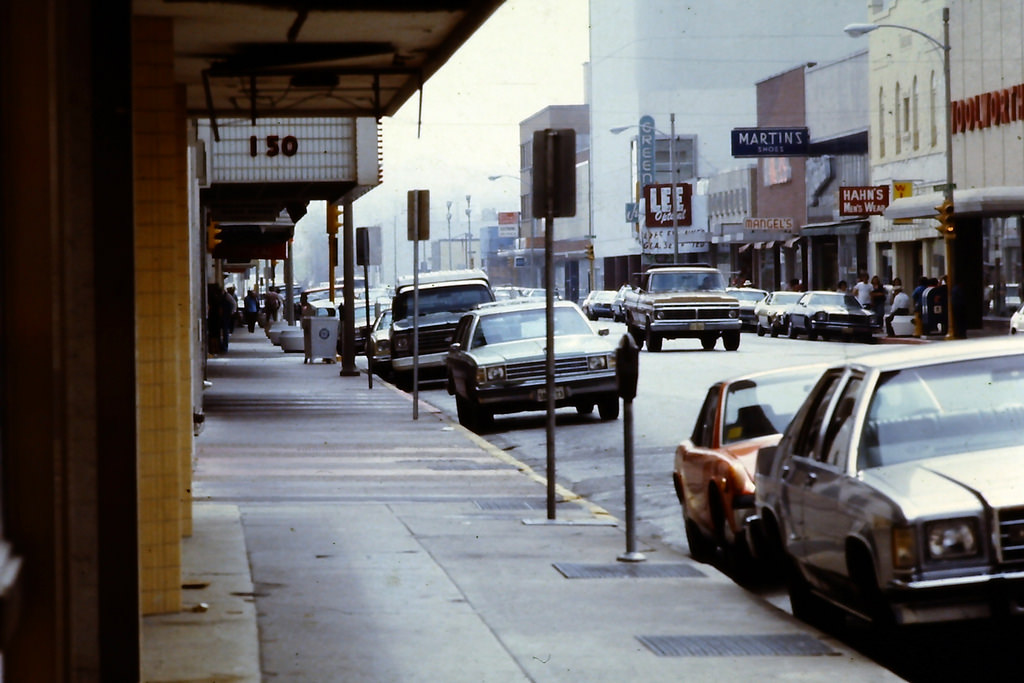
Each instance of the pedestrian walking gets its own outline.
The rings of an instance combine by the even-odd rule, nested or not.
[[[215,355],[225,352],[227,348],[224,338],[225,329],[223,319],[225,304],[225,294],[217,284],[209,283],[207,287],[207,325],[208,353]]]
[[[222,305],[221,318],[221,330],[220,334],[222,351],[226,352],[228,349],[230,337],[234,329],[234,323],[237,310],[237,302],[233,292],[233,287],[229,287],[221,296]]]
[[[876,275],[871,278],[871,289],[869,293],[869,301],[874,319],[874,323],[878,328],[882,325],[885,312],[885,308],[888,297],[888,292],[882,284],[879,277]]]
[[[858,282],[853,285],[853,294],[861,305],[865,307],[869,306],[871,302],[871,297],[870,295],[872,287],[868,281],[868,276],[866,272],[861,272],[858,277]]]
[[[270,287],[266,293],[264,299],[265,308],[267,316],[268,328],[269,329],[270,324],[278,320],[282,302],[282,298],[276,287]]]
[[[244,301],[244,317],[249,333],[254,333],[259,311],[259,301],[254,289],[249,289]]]

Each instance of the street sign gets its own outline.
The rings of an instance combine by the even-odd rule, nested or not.
[[[783,128],[739,128],[731,130],[732,157],[769,157],[808,156],[809,135],[807,127],[785,127]]]
[[[840,186],[839,191],[839,216],[882,215],[889,204],[890,189],[889,185],[881,185],[877,186]]]
[[[646,207],[646,217],[645,226],[653,227],[691,226],[692,222],[691,206],[692,202],[692,185],[688,183],[677,183],[674,187],[675,192],[673,198],[673,184],[656,184],[645,186],[643,190]],[[673,211],[676,215],[673,221]]]
[[[639,204],[635,202],[627,202],[625,205],[625,221],[628,223],[636,223],[639,219]]]

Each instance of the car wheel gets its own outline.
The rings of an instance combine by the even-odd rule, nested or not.
[[[603,399],[598,402],[598,409],[599,415],[602,420],[608,421],[617,419],[619,415],[620,404],[618,395],[613,395]]]
[[[403,391],[408,392],[412,391],[413,387],[413,382],[412,373],[408,372],[394,372],[394,385]]]
[[[780,328],[776,321],[772,320],[769,323],[769,333],[772,338],[776,338],[779,336]]]
[[[808,326],[805,331],[807,337],[809,341],[814,341],[818,339],[818,335],[813,329],[808,321]]]
[[[652,331],[650,326],[650,322],[648,322],[645,331],[645,341],[648,351],[655,352],[660,352],[662,349],[662,337],[658,334]]]
[[[629,331],[638,349],[644,348],[643,347],[645,339],[645,332],[638,328],[634,327],[630,327]]]
[[[857,587],[860,599],[864,610],[875,626],[879,628],[889,628],[895,626],[895,620],[893,612],[878,585],[875,570],[868,551],[861,546],[854,545],[849,549],[848,566],[848,571],[851,578]]]
[[[710,563],[715,557],[716,547],[715,543],[710,539],[704,536],[697,525],[688,516],[684,504],[682,511],[685,533],[691,556],[698,561],[706,563]]]
[[[760,320],[756,325],[756,332],[757,336],[762,337],[764,336],[766,332],[764,327],[760,324]]]
[[[791,604],[792,615],[824,631],[829,631],[829,626],[835,623],[838,616],[837,609],[825,600],[814,593],[794,561],[790,559],[787,571],[787,586]]]
[[[788,325],[788,338],[793,339],[798,339],[798,331],[795,325],[791,319]]]
[[[723,332],[722,337],[724,346],[727,351],[737,351],[740,345],[741,334],[737,331],[731,331],[729,332]]]
[[[472,431],[479,433],[493,424],[493,414],[478,405],[469,399],[456,395],[456,406],[459,423],[463,426]]]
[[[578,415],[589,415],[593,413],[595,406],[593,403],[588,403],[586,404],[579,404],[575,406]]]
[[[705,351],[710,351],[714,349],[717,341],[717,335],[705,335],[700,338],[701,343],[702,347]]]

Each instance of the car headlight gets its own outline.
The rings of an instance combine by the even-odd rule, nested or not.
[[[933,559],[954,559],[975,556],[979,553],[977,524],[974,518],[952,520],[943,520],[929,523],[925,525],[925,535],[929,557]]]
[[[823,322],[827,319],[827,315],[824,311],[819,311],[814,314],[813,319],[819,322]]]
[[[497,382],[505,380],[505,367],[502,365],[496,365],[494,366],[486,366],[478,367],[476,373],[476,380],[478,385],[489,383]]]
[[[657,309],[654,313],[654,318],[658,320],[663,320],[664,316],[665,315],[663,311],[657,311]]]
[[[592,356],[588,357],[588,368],[593,371],[600,370],[605,370],[615,367],[614,359],[614,355],[608,354],[609,355]]]
[[[411,340],[410,336],[404,335],[400,335],[393,338],[394,346],[395,351],[402,352],[408,351],[410,348],[410,344]]]
[[[728,315],[731,318],[738,318],[739,316],[739,310],[740,309],[737,308],[729,310]]]
[[[381,339],[376,342],[376,349],[379,354],[388,353],[390,345],[389,340],[385,339]]]

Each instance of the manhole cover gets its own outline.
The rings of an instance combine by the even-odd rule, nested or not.
[[[705,635],[683,636],[637,636],[637,639],[658,656],[701,657],[746,656],[817,656],[838,654],[834,650],[815,638],[805,634],[790,634],[758,635]]]
[[[552,565],[567,579],[590,578],[706,578],[705,574],[691,565],[683,563],[631,563],[597,564],[556,563]]]

